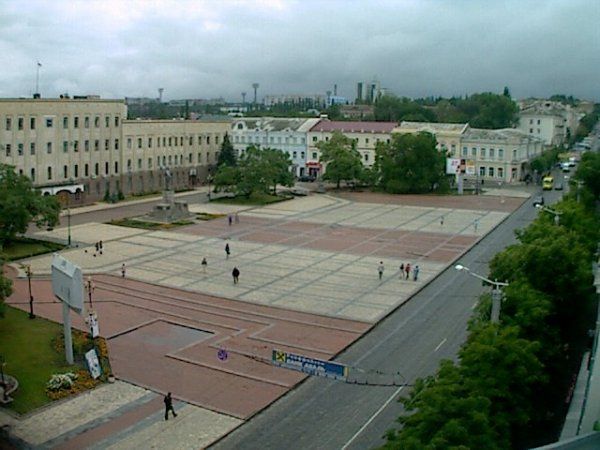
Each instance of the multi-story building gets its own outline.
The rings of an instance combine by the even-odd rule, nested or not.
[[[259,117],[261,118],[240,118],[233,121],[231,125],[231,140],[238,157],[242,155],[248,146],[253,145],[278,149],[288,154],[292,162],[291,169],[296,176],[302,176],[306,174],[307,132],[321,119]]]
[[[281,95],[268,95],[264,97],[263,102],[264,106],[269,107],[267,108],[278,105],[285,105],[302,107],[307,109],[310,108],[321,108],[327,106],[327,97],[321,94],[283,94]]]
[[[157,190],[160,182],[150,183],[149,178],[163,180],[158,174],[162,166],[172,167],[177,175],[174,186],[181,189],[204,179],[210,166],[214,161],[224,134],[229,130],[229,122],[171,121],[127,121],[127,108],[124,100],[104,100],[94,96],[53,99],[0,99],[0,163],[14,165],[17,172],[31,178],[35,187],[40,188],[44,194],[59,194],[74,203],[85,203],[104,197],[105,193],[139,193]],[[168,138],[172,143],[151,150],[147,145],[150,139]],[[134,148],[133,144],[138,138],[142,139],[143,148]],[[198,136],[204,137],[203,141],[198,142]]]
[[[395,133],[410,133],[427,132],[435,135],[437,142],[437,149],[446,153],[455,153],[460,146],[461,139],[470,126],[466,123],[462,124],[446,123],[415,122],[404,121],[392,131]]]
[[[521,109],[519,113],[519,122],[518,129],[527,134],[542,139],[545,146],[559,146],[564,144],[575,132],[579,121],[583,114],[574,109],[569,105],[565,105],[559,102],[543,100],[537,100],[532,102],[522,103]]]
[[[309,131],[307,137],[308,147],[306,164],[309,175],[317,176],[323,172],[323,168],[320,160],[321,153],[317,146],[318,142],[323,141],[328,141],[334,131],[338,131],[356,142],[356,148],[361,156],[361,160],[364,166],[368,167],[372,166],[375,161],[375,148],[378,142],[382,141],[385,142],[390,142],[391,133],[398,124],[395,122],[358,122],[330,121],[326,119],[321,119]]]

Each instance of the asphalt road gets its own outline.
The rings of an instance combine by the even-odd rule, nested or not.
[[[376,387],[355,385],[312,377],[212,447],[216,449],[356,449],[371,448],[383,444],[385,431],[396,426],[395,419],[402,413],[402,406],[396,401],[399,395],[407,394],[409,387]],[[338,357],[338,361],[363,370],[376,370],[388,373],[400,372],[408,384],[418,378],[434,373],[442,359],[454,359],[466,336],[466,325],[479,296],[486,290],[477,279],[450,267],[411,299]],[[460,263],[485,276],[489,260],[506,246],[515,242],[514,230],[525,227],[538,213],[531,199],[460,259]],[[562,194],[548,190],[544,195],[548,205]]]

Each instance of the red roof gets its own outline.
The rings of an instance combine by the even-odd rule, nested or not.
[[[371,133],[392,133],[390,132],[399,125],[395,122],[386,122],[364,121],[337,121],[321,120],[309,130],[312,132],[331,132],[335,131],[346,132]]]

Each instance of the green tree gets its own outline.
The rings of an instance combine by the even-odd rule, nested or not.
[[[561,149],[557,147],[553,147],[553,148],[543,152],[542,154],[532,160],[530,164],[531,169],[537,171],[540,175],[551,170],[559,160],[559,156]]]
[[[228,133],[226,133],[223,140],[218,157],[217,165],[219,166],[223,165],[232,167],[237,164],[235,150],[230,140]]]
[[[509,97],[492,93],[475,94],[458,102],[457,107],[469,117],[469,122],[472,127],[477,128],[495,129],[512,127],[517,121],[518,107]]]
[[[4,261],[0,261],[0,318],[4,317],[5,311],[5,299],[9,297],[12,293],[12,281],[4,275]]]
[[[435,114],[432,110],[424,107],[416,101],[405,97],[399,98],[392,95],[385,95],[376,101],[374,113],[376,121],[393,121],[400,122],[404,120],[433,122],[437,121]]]
[[[360,154],[356,149],[356,145],[355,141],[347,137],[338,131],[333,131],[331,138],[327,141],[320,141],[317,146],[321,152],[320,160],[324,165],[326,169],[322,179],[336,183],[339,190],[341,181],[353,181],[360,178],[363,167],[361,161]]]
[[[25,233],[30,222],[34,222],[38,227],[45,226],[55,226],[58,222],[60,205],[55,196],[42,196],[40,192],[34,189],[31,180],[25,176],[17,174],[12,166],[0,163],[0,246],[12,239],[18,234]]]
[[[584,183],[583,187],[591,192],[596,200],[600,199],[600,153],[596,152],[587,152],[582,155],[581,160],[577,169],[575,179],[580,180]]]
[[[289,154],[280,150],[271,148],[265,148],[260,150],[263,169],[263,174],[268,184],[272,186],[274,196],[276,193],[277,184],[289,187],[294,186],[294,177],[290,169],[292,163]]]
[[[376,149],[376,158],[375,169],[378,173],[378,178],[379,187],[388,193],[424,193],[436,191],[444,191],[448,189],[448,179],[445,173],[445,161],[446,155],[437,150],[435,137],[428,133],[420,133],[416,134],[394,134],[389,144],[380,142]]]

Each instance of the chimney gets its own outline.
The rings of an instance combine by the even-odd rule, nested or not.
[[[337,96],[337,84],[334,84],[334,94],[332,95]]]

